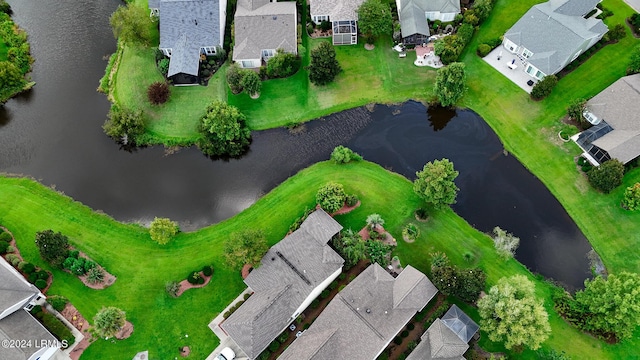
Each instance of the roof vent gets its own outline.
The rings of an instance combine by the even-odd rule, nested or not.
[[[273,20],[277,20],[277,16],[273,16],[272,20],[273,18]]]
[[[194,21],[194,22],[197,27],[198,23],[197,19],[194,20]]]
[[[275,261],[275,257],[273,257],[272,256],[271,261]]]
[[[366,313],[371,313],[371,311],[368,307],[366,310]]]

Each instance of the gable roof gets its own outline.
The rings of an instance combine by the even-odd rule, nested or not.
[[[409,320],[431,300],[438,291],[424,274],[408,265],[396,279],[375,262],[366,269],[340,292],[332,300],[309,328],[289,346],[279,359],[287,360],[324,359],[372,359],[378,356]]]
[[[424,3],[424,1],[414,0],[400,0],[400,7],[398,12],[401,28],[402,37],[406,37],[415,34],[421,34],[426,36],[430,36],[430,32],[425,13],[425,10],[420,5]]]
[[[186,34],[182,34],[179,40],[174,45],[168,71],[167,76],[170,77],[179,73],[183,73],[197,76],[199,71],[200,47],[194,43],[190,42]]]
[[[0,314],[8,309],[18,303],[25,303],[41,292],[33,285],[27,282],[22,275],[17,272],[4,258],[0,257]]]
[[[15,347],[9,347],[3,346],[0,350],[0,357],[3,360],[24,360],[31,359],[31,356],[44,347],[49,347],[57,341],[44,327],[25,310],[21,309],[0,320],[0,341],[11,340],[11,341],[19,339],[31,340],[33,346]]]
[[[250,358],[255,358],[266,348],[293,319],[291,318],[294,313],[317,286],[342,267],[344,260],[326,244],[331,238],[343,228],[325,212],[320,209],[309,215],[300,228],[273,246],[262,259],[261,266],[252,271],[244,282],[255,292],[245,303],[220,325],[224,330]]]
[[[418,3],[422,9],[426,12],[435,12],[437,11],[443,13],[460,13],[461,8],[459,0],[419,0]]]
[[[570,61],[573,55],[587,40],[601,36],[609,30],[600,19],[592,18],[584,19],[580,13],[586,8],[593,9],[599,0],[552,0],[547,2],[535,5],[523,16],[505,33],[504,37],[517,45],[522,46],[531,51],[533,55],[527,61],[543,72],[548,75],[557,73]]]
[[[199,47],[208,47],[221,46],[220,41],[220,23],[219,0],[159,0],[160,48],[174,48],[185,34],[190,44]]]
[[[310,12],[311,16],[320,15],[327,15],[330,17],[330,21],[351,20],[358,20],[357,10],[364,1],[365,0],[310,0]]]
[[[262,49],[282,49],[286,52],[297,54],[297,16],[296,3],[292,1],[267,3],[253,10],[246,8],[238,3],[234,19],[235,43],[233,53],[233,61],[239,61],[245,59],[262,59]]]
[[[588,110],[611,126],[614,129],[591,143],[608,152],[611,157],[619,160],[623,163],[627,163],[640,155],[640,74],[628,75],[618,80],[588,101],[587,106]]]
[[[433,359],[452,360],[464,360],[463,355],[469,347],[467,343],[463,341],[450,329],[449,329],[441,319],[436,319],[425,332],[421,337],[421,341],[409,355],[406,360],[429,360]]]
[[[460,339],[467,344],[479,329],[479,326],[465,313],[456,305],[454,304],[441,319],[443,323],[457,335]]]

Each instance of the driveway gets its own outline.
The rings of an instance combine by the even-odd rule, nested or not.
[[[640,12],[640,0],[624,0],[631,8],[637,12]]]

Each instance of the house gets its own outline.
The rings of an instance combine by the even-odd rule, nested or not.
[[[421,341],[406,359],[409,360],[430,360],[434,359],[459,360],[464,360],[463,354],[469,349],[468,343],[479,330],[479,326],[454,304],[441,319],[436,319],[421,337]]]
[[[336,295],[308,329],[299,336],[282,354],[278,359],[289,360],[303,360],[312,359],[316,360],[333,359],[368,360],[376,359],[416,313],[422,310],[438,291],[425,275],[409,265],[395,278],[375,262],[367,268]]]
[[[0,360],[50,360],[58,351],[60,344],[29,312],[35,305],[44,301],[45,297],[35,286],[27,282],[22,275],[15,270],[4,258],[0,257],[0,340],[3,345],[18,340],[25,340],[21,346],[0,346]]]
[[[603,21],[594,17],[584,18],[602,0],[551,0],[547,2],[535,5],[524,14],[504,35],[503,44],[504,48],[518,58],[526,74],[533,78],[540,80],[545,76],[555,74],[600,40],[608,30]]]
[[[459,0],[396,0],[402,35],[402,42],[405,44],[417,45],[427,43],[430,35],[429,26],[427,20],[432,21],[439,20],[444,22],[453,21],[456,15],[460,13],[460,4]]]
[[[233,51],[233,59],[241,68],[258,68],[264,65],[280,49],[288,53],[297,54],[297,15],[296,2],[292,1],[274,2],[267,0],[238,0],[234,23],[235,43]]]
[[[277,336],[291,324],[332,281],[341,273],[344,261],[327,243],[331,238],[341,230],[342,226],[322,210],[318,209],[307,218],[298,229],[273,246],[262,259],[260,266],[252,271],[245,280],[246,285],[254,292],[239,308],[218,326],[252,359],[257,358]]]
[[[152,15],[159,16],[160,34],[160,41],[159,48],[166,56],[171,57],[167,77],[172,79],[175,85],[193,85],[198,83],[198,74],[201,54],[208,55],[214,55],[223,46],[227,0],[150,0],[148,4]]]
[[[365,0],[309,0],[310,6],[310,14],[313,22],[319,24],[324,21],[328,21],[332,23],[332,39],[334,45],[342,45],[357,44],[357,23],[358,17],[357,10]]]
[[[586,119],[594,125],[590,128],[571,138],[584,150],[583,156],[596,166],[610,159],[614,158],[625,164],[640,156],[640,74],[628,75],[618,80],[588,101],[584,115]]]

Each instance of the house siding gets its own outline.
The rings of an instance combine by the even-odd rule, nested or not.
[[[436,12],[425,12],[425,15],[428,20],[432,21],[439,20],[443,22],[447,22],[452,21],[454,20],[457,13],[453,12],[449,13],[442,13],[438,11],[434,11]]]
[[[236,62],[240,68],[257,68],[261,67],[262,63],[261,64],[261,59],[238,59],[240,60],[236,60]]]

